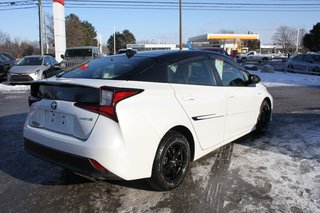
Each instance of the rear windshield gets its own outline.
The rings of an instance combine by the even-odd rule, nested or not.
[[[92,49],[68,49],[70,50],[66,50],[65,55],[65,57],[85,57],[92,56]]]
[[[86,64],[82,64],[77,68],[66,73],[62,74],[62,77],[69,78],[79,78],[100,79],[123,79],[123,80],[137,72],[139,72],[151,67],[154,62],[152,58],[135,56],[129,57],[125,55],[119,55],[113,56],[105,57],[93,60]]]

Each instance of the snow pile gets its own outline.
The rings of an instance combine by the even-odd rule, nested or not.
[[[6,80],[5,82],[1,82],[0,85],[0,93],[24,93],[29,91],[30,87],[30,85],[14,85],[16,86],[10,85]]]
[[[283,72],[277,71],[273,73],[267,73],[259,71],[248,71],[252,74],[256,74],[261,77],[263,84],[268,87],[283,86],[320,86],[320,76],[292,73]]]

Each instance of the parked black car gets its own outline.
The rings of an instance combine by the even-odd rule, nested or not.
[[[8,59],[10,63],[10,66],[14,66],[16,64],[16,60],[14,56],[10,53],[6,52],[0,52],[0,56],[1,55]]]
[[[5,78],[7,75],[8,71],[11,67],[12,66],[10,60],[6,57],[4,55],[0,54],[0,79]]]

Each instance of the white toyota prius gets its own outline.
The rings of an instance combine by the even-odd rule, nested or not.
[[[272,97],[256,75],[252,75],[231,59],[218,53],[194,50],[184,51],[168,51],[134,52],[129,50],[124,54],[95,59],[59,76],[31,83],[31,94],[29,98],[30,111],[24,126],[24,145],[26,151],[40,158],[80,174],[99,179],[119,179],[130,180],[148,178],[150,185],[157,190],[169,190],[178,186],[186,175],[189,163],[238,138],[253,131],[264,134],[267,130],[272,116],[273,101]]]

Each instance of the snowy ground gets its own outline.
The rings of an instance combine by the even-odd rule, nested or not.
[[[264,85],[268,87],[283,86],[320,86],[320,76],[316,75],[309,75],[305,74],[291,73],[279,71],[276,71],[272,73],[268,73],[259,71],[250,71],[250,73],[259,75],[261,78]]]
[[[250,71],[250,73],[259,75],[262,79],[263,84],[268,87],[283,86],[320,86],[320,76],[302,74],[290,73],[286,73],[281,71],[277,71],[272,73],[264,73],[260,71]],[[8,84],[9,83],[5,81],[0,83],[0,93],[24,93],[29,91],[30,85],[17,85],[13,86]]]

